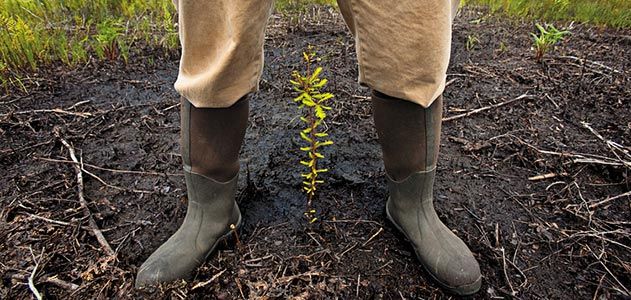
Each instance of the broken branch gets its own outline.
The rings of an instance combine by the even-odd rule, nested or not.
[[[90,211],[86,200],[84,196],[83,190],[84,188],[81,164],[80,163],[76,156],[74,148],[70,145],[68,141],[63,138],[60,133],[58,128],[55,128],[54,131],[55,136],[59,139],[62,144],[68,149],[70,157],[74,163],[73,165],[75,170],[77,181],[77,189],[79,201],[85,215],[88,219],[89,225],[102,248],[108,255],[113,256],[116,254],[105,238],[102,232],[96,223]]]

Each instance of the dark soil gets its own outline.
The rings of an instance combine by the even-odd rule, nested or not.
[[[384,218],[386,191],[383,167],[372,121],[369,90],[358,86],[353,40],[337,12],[318,7],[302,18],[273,17],[268,28],[266,63],[260,91],[252,96],[250,122],[243,151],[239,201],[246,222],[239,236],[240,246],[227,245],[197,270],[194,282],[169,284],[152,291],[136,291],[132,285],[138,267],[178,226],[185,214],[186,200],[178,146],[179,122],[178,96],[172,87],[177,72],[178,54],[154,49],[131,59],[129,65],[93,63],[74,70],[52,67],[32,76],[26,93],[17,89],[0,96],[0,192],[2,204],[0,222],[0,299],[33,298],[27,282],[32,272],[35,287],[48,298],[219,298],[285,298],[308,299],[333,298],[448,298],[418,265],[412,249]],[[446,118],[528,94],[515,102],[444,123],[435,197],[438,214],[470,247],[480,262],[485,282],[475,299],[592,299],[629,298],[631,266],[631,166],[631,31],[573,25],[572,34],[540,62],[534,60],[529,33],[535,30],[532,23],[502,20],[474,10],[463,11],[455,26],[445,114]],[[335,144],[327,149],[328,180],[315,204],[320,220],[311,225],[303,219],[306,199],[301,190],[297,112],[288,81],[292,70],[299,68],[300,53],[309,43],[317,46],[337,100],[328,125]],[[68,152],[54,132],[71,143],[84,165],[84,193],[96,223],[117,255],[110,260],[93,234],[78,198],[76,174]],[[480,40],[468,51],[465,46],[470,35]],[[546,179],[530,178],[553,173]]]

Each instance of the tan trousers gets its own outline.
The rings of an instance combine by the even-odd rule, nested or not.
[[[338,0],[339,7],[348,26],[354,35],[359,66],[359,83],[393,97],[409,100],[427,108],[445,89],[446,72],[450,57],[451,27],[459,0]],[[179,14],[179,32],[182,49],[179,73],[175,86],[176,90],[196,107],[214,108],[230,106],[247,93],[256,91],[263,66],[264,29],[273,8],[273,0],[175,0]]]

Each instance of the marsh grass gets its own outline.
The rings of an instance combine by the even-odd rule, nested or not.
[[[276,0],[275,5],[277,11],[284,14],[288,14],[303,13],[307,10],[310,5],[324,5],[337,6],[337,0]]]
[[[24,88],[25,75],[37,70],[52,63],[60,62],[71,67],[86,63],[91,59],[128,61],[131,54],[145,48],[137,45],[174,49],[178,47],[175,9],[169,0],[0,0],[0,87],[17,86]],[[631,1],[627,0],[462,0],[462,5],[471,4],[481,4],[489,6],[493,12],[503,12],[513,16],[550,20],[571,20],[620,27],[631,27]],[[307,11],[310,5],[315,4],[336,6],[336,0],[276,0],[276,10],[286,16],[299,16]]]
[[[72,67],[84,63],[93,57],[100,60],[122,60],[126,62],[137,43],[143,42],[149,46],[156,46],[172,49],[177,47],[177,33],[175,15],[175,9],[169,0],[54,0],[0,0],[0,84],[5,87],[21,83],[22,75],[54,62],[61,62]]]
[[[528,19],[537,19],[549,21],[557,20],[568,21],[574,21],[600,25],[605,25],[617,28],[627,28],[631,27],[631,0],[462,0],[462,5],[473,4],[485,5],[490,8],[492,12],[500,12],[512,16]]]
[[[150,47],[161,47],[165,49],[176,49],[178,45],[176,11],[171,0],[0,0],[0,86],[6,88],[10,86],[24,87],[25,75],[56,62],[60,62],[71,67],[85,63],[91,59],[102,60],[120,60],[127,62],[131,54],[147,47],[135,47],[140,44]],[[298,14],[307,10],[310,4],[318,4],[335,5],[335,0],[277,0],[275,9],[286,15]]]

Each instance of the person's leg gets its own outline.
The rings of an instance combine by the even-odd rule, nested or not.
[[[216,0],[210,1],[180,0],[175,2],[178,7],[182,55],[176,89],[181,95],[181,148],[188,198],[187,213],[180,228],[143,263],[138,272],[135,286],[140,287],[152,284],[188,278],[196,267],[203,263],[221,241],[231,234],[231,225],[238,227],[241,222],[241,215],[235,200],[237,177],[239,167],[238,156],[246,130],[249,107],[247,94],[257,89],[262,66],[262,52],[264,28],[271,11],[272,0],[258,0],[242,1]]]
[[[420,261],[429,274],[447,291],[461,295],[473,294],[479,290],[481,283],[481,276],[478,263],[466,245],[440,221],[433,206],[433,186],[439,147],[442,111],[442,99],[450,50],[451,24],[456,5],[454,0],[408,0],[393,2],[374,0],[338,0],[345,19],[356,38],[360,75],[359,82],[373,89],[372,101],[375,125],[382,149],[388,184],[389,198],[386,204],[386,212],[389,219],[411,242]]]

